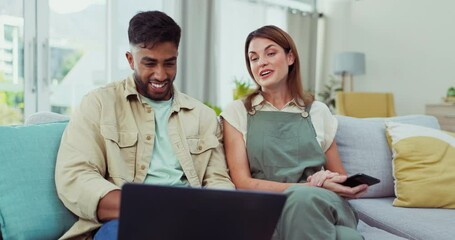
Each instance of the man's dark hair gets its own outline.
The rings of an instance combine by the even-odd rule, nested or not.
[[[164,13],[159,11],[147,11],[137,13],[130,21],[128,31],[129,43],[133,45],[138,45],[143,48],[152,48],[156,43],[169,42],[173,42],[178,48],[181,34],[181,29],[175,21],[170,17]]]

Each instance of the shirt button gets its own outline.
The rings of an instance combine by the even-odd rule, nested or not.
[[[147,135],[146,138],[146,140],[151,140],[151,136],[149,135]]]
[[[141,165],[141,170],[145,170],[145,165]]]
[[[198,146],[198,150],[202,150],[202,146]]]
[[[151,108],[147,108],[147,112],[150,113],[151,113]]]

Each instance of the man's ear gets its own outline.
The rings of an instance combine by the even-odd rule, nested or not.
[[[288,55],[287,53],[287,58],[288,66],[292,65],[292,63],[293,65],[295,61],[295,57],[292,51],[289,51]]]
[[[131,52],[127,51],[125,55],[129,64],[131,69],[134,70],[134,58]]]

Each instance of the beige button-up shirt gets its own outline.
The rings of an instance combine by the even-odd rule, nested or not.
[[[58,195],[68,209],[79,216],[79,220],[61,239],[91,239],[93,231],[101,225],[97,218],[97,207],[99,200],[112,190],[120,189],[125,182],[132,182],[143,183],[150,163],[154,145],[155,125],[153,108],[145,102],[142,102],[136,89],[133,77],[131,76],[125,80],[112,83],[104,87],[91,92],[84,97],[79,107],[74,113],[63,135],[57,159],[55,177]],[[209,108],[202,103],[174,89],[174,98],[168,124],[168,133],[173,145],[176,155],[189,182],[192,187],[205,187],[235,189],[228,174],[222,142],[222,133],[214,111]]]

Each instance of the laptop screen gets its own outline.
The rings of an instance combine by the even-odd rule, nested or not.
[[[271,239],[286,199],[286,195],[275,193],[235,190],[220,190],[138,184],[126,183],[122,189],[122,195],[119,225],[119,239],[164,239],[168,240],[181,239],[196,239],[200,240],[209,239],[227,240],[238,239],[258,240]]]

